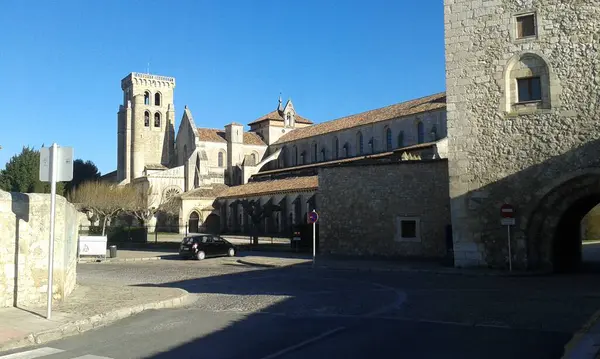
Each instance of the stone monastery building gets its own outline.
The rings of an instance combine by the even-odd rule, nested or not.
[[[549,0],[445,0],[445,24],[446,92],[404,102],[317,124],[303,117],[292,102],[274,104],[271,112],[257,118],[249,113],[248,130],[241,124],[231,122],[222,129],[199,128],[187,106],[175,135],[174,126],[174,78],[133,72],[122,80],[123,101],[118,114],[118,170],[109,175],[120,183],[132,183],[154,190],[148,206],[155,206],[172,196],[180,196],[179,224],[190,231],[210,229],[228,233],[247,233],[251,224],[243,209],[244,199],[277,206],[277,210],[260,224],[260,232],[287,235],[292,224],[304,223],[307,211],[318,209],[321,253],[448,258],[457,266],[507,267],[509,254],[514,267],[526,269],[573,269],[581,262],[580,221],[586,213],[600,202],[600,108],[600,7],[597,1]],[[502,204],[513,207],[515,223],[508,227],[500,222]],[[511,234],[511,253],[507,245],[507,229]]]

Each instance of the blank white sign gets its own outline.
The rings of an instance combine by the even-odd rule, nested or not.
[[[57,165],[56,182],[67,182],[72,180],[73,176],[73,147],[57,147]],[[40,150],[40,168],[39,179],[43,182],[50,182],[51,178],[51,147],[42,147]]]

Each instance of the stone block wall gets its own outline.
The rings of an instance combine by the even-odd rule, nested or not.
[[[45,303],[48,288],[47,284],[50,216],[50,194],[33,194],[11,193],[0,191],[0,307],[18,306]],[[76,282],[77,246],[79,217],[77,210],[63,196],[57,196],[56,205],[54,259],[53,284],[53,298],[62,300],[74,289]]]
[[[326,254],[396,257],[439,258],[446,256],[446,226],[450,224],[447,163],[444,159],[431,161],[411,161],[389,164],[375,164],[324,168],[319,171],[319,182],[317,210],[320,216],[320,252]],[[401,238],[400,219],[416,219],[418,224],[418,238]]]
[[[542,229],[555,226],[564,208],[554,208],[553,218],[544,223],[545,214],[539,212],[540,202],[560,186],[577,175],[585,175],[585,170],[599,166],[600,140],[598,93],[600,82],[600,3],[596,0],[585,1],[561,0],[445,0],[445,38],[450,191],[456,266],[508,266],[507,232],[500,222],[500,208],[503,203],[511,203],[516,211],[516,224],[512,234],[513,266],[534,267],[549,260],[549,250],[555,233],[541,234]],[[517,77],[529,76],[541,74],[541,101],[518,101],[515,94]],[[517,17],[534,13],[536,35],[525,38],[516,38]],[[573,193],[565,189],[562,194]],[[560,199],[555,203],[568,203]]]

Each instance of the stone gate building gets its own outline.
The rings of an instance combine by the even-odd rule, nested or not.
[[[545,0],[497,0],[491,1],[445,0],[445,38],[449,156],[450,195],[456,265],[505,267],[507,262],[507,228],[500,225],[500,206],[505,203],[513,205],[516,211],[516,224],[512,229],[513,264],[522,268],[544,268],[567,269],[577,264],[580,253],[579,225],[582,217],[600,201],[600,129],[598,125],[600,92],[600,5],[599,1]]]

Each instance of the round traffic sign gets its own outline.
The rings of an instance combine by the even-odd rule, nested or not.
[[[308,213],[308,220],[310,224],[316,223],[318,220],[318,215],[316,211],[315,211]]]
[[[512,205],[508,204],[503,204],[501,207],[501,216],[504,218],[513,218],[514,216],[514,209]]]

